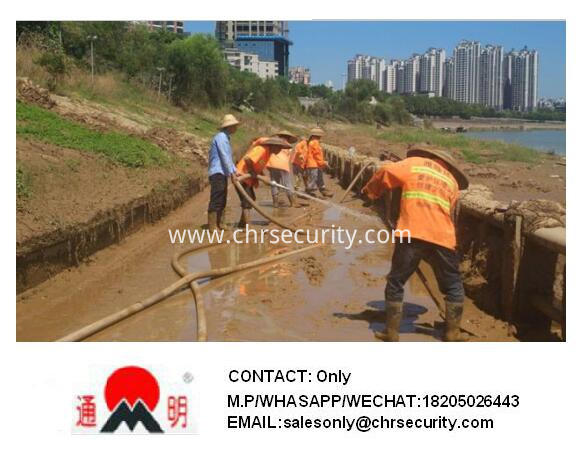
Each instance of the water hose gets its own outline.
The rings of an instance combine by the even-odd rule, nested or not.
[[[297,254],[310,250],[322,244],[317,244],[276,255],[263,258],[250,262],[222,268],[191,273],[187,273],[184,267],[179,263],[179,259],[185,255],[192,252],[210,248],[225,243],[210,243],[193,248],[189,248],[174,255],[172,259],[172,265],[174,269],[181,277],[178,281],[142,301],[129,306],[124,309],[105,317],[59,339],[56,341],[81,341],[165,299],[174,294],[185,286],[189,285],[194,297],[197,314],[197,341],[207,341],[207,321],[203,304],[203,299],[197,280],[212,277],[217,277],[267,264]],[[298,231],[264,212],[258,204],[253,201],[239,183],[251,176],[245,175],[233,180],[235,185],[239,189],[241,194],[262,216],[281,227],[295,232]],[[269,180],[262,176],[257,177],[266,184],[270,184]]]
[[[233,180],[234,185],[239,192],[250,205],[262,216],[277,225],[284,229],[287,229],[293,232],[298,232],[303,230],[295,228],[282,222],[276,218],[271,215],[268,215],[248,194],[243,187],[240,182],[252,176],[250,174],[246,174]],[[260,175],[256,175],[256,179],[257,178],[268,185],[272,185],[271,181],[265,177]]]
[[[174,294],[182,288],[197,280],[212,277],[217,277],[267,264],[313,249],[321,244],[310,245],[310,246],[259,259],[251,262],[221,268],[190,273],[180,279],[169,286],[144,300],[95,322],[57,340],[59,341],[80,341],[85,339],[165,299]],[[220,245],[222,243],[212,243],[183,251],[181,254],[204,249],[214,246]],[[198,321],[198,339],[201,333],[207,339],[207,331],[205,318],[200,325]],[[201,297],[196,297],[196,305]]]

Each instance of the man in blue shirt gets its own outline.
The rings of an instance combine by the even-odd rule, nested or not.
[[[230,141],[230,135],[236,132],[239,122],[233,115],[227,113],[224,117],[220,126],[220,130],[214,137],[212,141],[209,153],[208,168],[210,187],[210,199],[208,209],[208,230],[213,231],[219,229],[224,229],[223,217],[227,201],[227,196],[228,180],[232,175],[236,175],[236,171]]]

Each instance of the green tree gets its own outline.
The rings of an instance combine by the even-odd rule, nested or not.
[[[193,103],[205,106],[220,106],[224,104],[227,96],[227,89],[228,67],[216,40],[209,35],[198,34],[185,39],[173,42],[169,45],[168,56],[169,68],[174,77],[174,91],[173,96],[176,103],[183,105]]]

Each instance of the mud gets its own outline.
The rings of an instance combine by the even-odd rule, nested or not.
[[[373,332],[384,327],[383,302],[384,278],[389,269],[391,246],[387,245],[355,245],[350,251],[339,245],[326,247],[310,257],[299,257],[203,283],[202,288],[208,321],[209,341],[376,341]],[[170,267],[170,258],[176,249],[168,241],[167,228],[199,227],[204,222],[208,193],[204,190],[181,208],[159,222],[94,255],[91,264],[70,269],[19,296],[17,303],[17,340],[52,340],[135,302],[168,285],[177,278]],[[195,308],[190,291],[184,291],[92,337],[90,341],[195,341]],[[440,339],[442,325],[435,306],[418,280],[413,276],[406,289],[405,317],[402,329],[402,341],[436,341]],[[182,260],[191,271],[239,263],[272,253],[279,247],[268,244],[243,244],[217,248]],[[512,340],[505,324],[484,313],[469,300],[466,305],[465,328],[474,334],[474,340]],[[339,224],[343,227],[365,229],[365,220],[355,221],[329,209],[312,218],[312,225]],[[226,219],[232,224],[239,216],[239,205],[232,191]],[[283,208],[275,210],[281,218],[296,218],[304,209]],[[261,187],[257,196],[261,204],[269,205],[269,191]],[[370,214],[372,210],[362,207],[360,201],[355,199],[348,204],[352,209]],[[251,223],[258,229],[267,223],[254,212]],[[427,269],[426,273],[435,288],[433,273]],[[332,191],[340,192],[335,183],[330,181]]]

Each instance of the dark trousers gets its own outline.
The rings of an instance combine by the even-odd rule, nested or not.
[[[325,190],[325,186],[323,174],[323,170],[319,168],[306,168],[307,184],[307,191],[314,192],[318,188],[319,192]]]
[[[403,301],[404,285],[411,276],[417,269],[422,259],[428,262],[434,270],[439,289],[445,296],[445,300],[449,302],[460,303],[464,302],[464,290],[459,265],[459,258],[456,251],[428,242],[412,238],[411,242],[396,242],[392,263],[391,270],[387,277],[387,284],[385,290],[385,297],[387,301],[399,302]]]
[[[208,207],[208,212],[215,212],[222,211],[225,209],[227,201],[227,196],[228,184],[227,177],[222,174],[219,173],[211,175],[209,178],[210,186],[210,199]]]
[[[251,209],[252,207],[250,203],[244,198],[240,191],[239,191],[236,186],[236,192],[237,192],[241,202],[241,207],[244,209]],[[241,183],[241,185],[247,194],[255,201],[256,199],[254,187]]]

